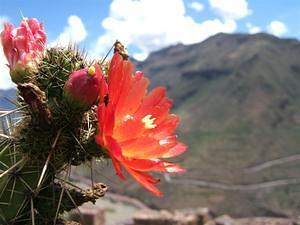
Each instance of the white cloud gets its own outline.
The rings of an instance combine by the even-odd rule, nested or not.
[[[262,30],[260,27],[256,26],[254,26],[254,25],[250,23],[246,23],[246,27],[247,27],[250,34],[253,34],[261,32]]]
[[[204,7],[205,6],[201,3],[194,1],[195,2],[191,2],[188,6],[193,9],[199,12],[199,11],[203,11]]]
[[[142,61],[146,59],[148,55],[148,54],[144,52],[139,52],[141,53],[135,53],[133,54],[133,58],[139,61]]]
[[[234,20],[230,19],[226,19],[222,20],[218,19],[207,20],[201,23],[197,23],[194,19],[186,15],[185,7],[183,0],[113,0],[110,6],[110,15],[102,21],[102,27],[106,30],[105,34],[99,37],[96,44],[93,47],[92,53],[95,55],[104,54],[114,42],[117,38],[127,46],[134,46],[139,49],[137,56],[143,56],[143,58],[152,51],[177,43],[190,44],[202,41],[208,37],[219,32],[231,33],[236,30],[236,24]]]
[[[13,87],[14,85],[12,81],[11,80],[9,73],[9,69],[7,65],[6,64],[8,63],[4,54],[2,44],[0,40],[0,89],[8,89]],[[2,31],[4,23],[7,22],[8,22],[8,18],[5,16],[0,16],[0,32]]]
[[[269,24],[267,28],[268,32],[276,36],[281,36],[287,32],[288,30],[286,26],[283,22],[274,20],[275,21],[273,21]]]
[[[8,63],[4,54],[1,42],[0,43],[0,89],[8,89],[13,87],[14,85],[12,81],[11,80],[9,73],[9,69],[7,65],[7,63]]]
[[[61,33],[60,34],[57,39],[50,44],[51,46],[56,45],[66,46],[71,43],[77,43],[81,42],[86,38],[87,34],[85,27],[80,17],[79,17],[75,15],[71,15],[68,19],[68,26],[65,27],[63,32]]]
[[[251,10],[249,9],[247,0],[209,0],[209,3],[214,12],[220,16],[225,19],[241,19],[251,14]]]

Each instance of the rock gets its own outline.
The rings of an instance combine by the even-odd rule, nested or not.
[[[134,223],[132,224],[137,225],[198,225],[197,216],[194,214],[188,214],[182,213],[177,211],[172,213],[168,211],[164,210],[160,211],[150,210],[144,210],[140,211],[135,215],[133,219]]]
[[[213,212],[207,208],[197,208],[195,209],[191,209],[183,210],[184,214],[188,215],[191,214],[196,216],[197,218],[197,224],[201,225],[206,223],[214,218],[215,216]]]
[[[257,217],[255,218],[246,218],[236,219],[236,221],[238,224],[239,225],[294,225],[295,223],[295,221],[291,219],[287,218],[281,218],[263,217]]]
[[[299,225],[295,220],[288,218],[257,217],[247,218],[233,218],[226,214],[215,218],[213,211],[212,213],[208,208],[197,208],[195,209],[188,209],[171,211],[165,210],[156,210],[146,209],[138,211],[133,217],[133,219],[131,220],[121,222],[117,225]],[[77,221],[81,223],[73,222],[65,223],[65,225],[105,225],[104,214],[105,210],[95,206],[91,205],[86,205],[79,207],[81,216],[77,213],[73,213],[69,220]]]
[[[79,207],[80,213],[80,214],[77,212],[72,213],[72,215],[70,216],[72,220],[77,221],[85,225],[104,225],[105,223],[105,221],[104,210],[98,207],[88,205],[90,206],[85,206]]]
[[[82,225],[80,223],[73,221],[68,221],[64,222],[64,225]]]
[[[206,208],[201,208],[197,209],[179,211],[176,211],[172,212],[164,210],[159,211],[153,210],[142,210],[136,213],[133,220],[134,220],[134,225],[202,225],[213,218],[213,216],[211,212]]]
[[[238,219],[234,219],[227,215],[223,215],[223,216],[218,217],[213,220],[212,220],[205,224],[206,225],[295,225],[295,221],[291,219],[285,218],[281,218],[263,217],[243,218]]]
[[[142,211],[138,211],[134,216],[134,225],[155,225],[153,224],[160,225],[170,225],[175,223],[175,221],[173,219],[173,215],[169,212],[164,210],[160,211],[152,210],[140,210]]]
[[[228,215],[223,215],[221,216],[216,218],[205,223],[205,225],[237,225],[236,221]]]

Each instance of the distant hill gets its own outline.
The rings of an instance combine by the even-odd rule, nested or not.
[[[136,65],[151,79],[153,86],[160,85],[166,86],[170,97],[174,99],[175,105],[174,111],[181,116],[181,125],[179,129],[179,137],[189,145],[189,151],[180,159],[188,170],[185,175],[173,178],[180,184],[168,185],[162,185],[166,196],[160,201],[152,198],[144,197],[150,203],[160,207],[184,207],[207,206],[223,213],[231,213],[238,216],[259,215],[295,215],[299,213],[300,199],[300,185],[285,185],[272,188],[261,188],[249,190],[243,186],[241,191],[235,184],[254,184],[277,180],[286,180],[275,183],[299,183],[300,173],[300,160],[293,160],[300,155],[300,41],[292,39],[281,39],[264,33],[255,35],[233,34],[218,34],[198,44],[186,46],[182,45],[173,46],[151,54],[147,60]],[[277,158],[284,158],[282,163],[275,161],[274,166],[267,165],[249,170],[245,169]],[[205,184],[198,181],[208,181],[216,184],[209,188],[204,188]],[[135,196],[140,196],[143,192],[137,191]],[[180,181],[189,180],[189,182],[181,184]],[[227,184],[230,190],[225,190]]]

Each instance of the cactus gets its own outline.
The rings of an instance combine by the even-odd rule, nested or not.
[[[8,121],[15,113],[20,118],[16,124],[2,124],[3,133],[0,137],[1,142],[0,149],[0,224],[6,225],[11,224],[54,224],[59,218],[59,214],[77,207],[87,201],[94,201],[103,195],[106,189],[105,185],[93,187],[94,192],[88,195],[81,190],[76,190],[66,183],[71,165],[79,165],[90,160],[94,157],[105,157],[101,147],[95,143],[94,137],[97,125],[95,113],[91,107],[83,110],[72,107],[63,96],[63,88],[71,73],[76,70],[84,68],[90,63],[84,59],[84,55],[72,47],[65,48],[51,48],[46,50],[44,55],[40,60],[34,73],[31,74],[31,79],[29,83],[18,83],[17,102],[18,109],[7,112],[1,116],[2,121]],[[99,196],[99,190],[103,193]]]

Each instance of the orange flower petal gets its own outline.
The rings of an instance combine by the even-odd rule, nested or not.
[[[116,171],[116,173],[123,181],[125,178],[125,177],[121,169],[120,162],[122,159],[122,153],[121,149],[119,145],[114,139],[110,137],[106,137],[106,145],[108,150],[108,154],[109,154],[111,158]]]
[[[128,140],[134,139],[141,136],[143,133],[145,129],[145,125],[144,124],[141,120],[137,120],[137,119],[129,115],[128,115],[124,117],[123,121],[119,123],[119,124],[114,130],[114,138],[115,138],[120,142],[122,142]]]
[[[117,141],[111,137],[110,136],[106,136],[105,139],[106,141],[106,145],[109,151],[109,154],[114,158],[118,160],[121,160],[122,158],[122,151]]]
[[[127,159],[123,159],[123,163],[126,164],[126,167],[130,167],[132,169],[143,172],[152,171],[154,171],[166,173],[180,173],[186,171],[183,169],[178,165],[167,161],[163,161],[158,159],[151,159],[153,160],[145,159],[130,159],[132,160]]]
[[[115,54],[111,62],[110,68],[108,74],[108,80],[109,100],[109,104],[116,108],[114,109],[116,110],[118,102],[123,99],[125,98],[124,92],[125,93],[127,93],[130,87],[130,83],[132,82],[132,75],[133,68],[132,64],[128,61],[124,61],[120,55],[116,54]]]
[[[133,80],[132,86],[128,93],[123,96],[125,96],[124,100],[121,105],[121,103],[120,103],[117,114],[121,117],[123,117],[127,115],[133,115],[137,110],[139,108],[146,93],[146,90],[149,85],[149,80],[144,77],[140,74],[134,76],[134,82]]]
[[[179,119],[177,115],[172,114],[170,115],[156,127],[153,129],[147,130],[145,133],[145,135],[152,136],[156,139],[163,139],[163,138],[172,134],[176,128],[178,123],[179,123]]]
[[[178,142],[175,146],[169,149],[170,150],[166,152],[166,153],[161,156],[161,158],[169,158],[174,157],[180,155],[186,151],[187,150],[187,146],[184,144],[180,142]]]
[[[139,108],[135,114],[135,117],[139,118],[143,118],[146,115],[151,114],[149,111],[155,106],[165,97],[166,93],[166,89],[163,87],[157,87],[150,92],[148,96],[147,95]]]
[[[144,187],[153,193],[158,196],[162,196],[162,193],[159,191],[160,190],[153,185],[157,183],[161,180],[153,178],[152,176],[146,173],[141,172],[131,169],[127,167],[125,167],[129,173],[130,174]]]
[[[143,136],[145,137],[140,137],[135,139],[120,143],[121,149],[122,147],[122,152],[124,156],[129,158],[144,159],[159,158],[165,154],[169,151],[169,149],[160,144],[160,140],[157,140],[151,137]],[[173,146],[175,146],[177,142],[175,142],[177,141],[173,142]]]

